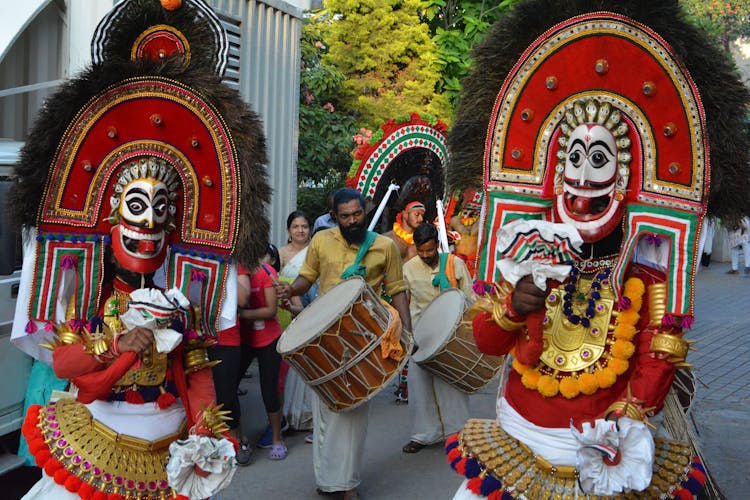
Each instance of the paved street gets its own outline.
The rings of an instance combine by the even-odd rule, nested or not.
[[[727,263],[713,263],[710,268],[699,271],[696,280],[696,323],[688,337],[698,340],[697,349],[688,359],[695,365],[700,384],[694,411],[707,462],[728,500],[746,499],[750,483],[750,462],[746,457],[750,439],[747,429],[750,416],[750,277],[726,275]],[[367,456],[360,493],[367,500],[388,499],[451,498],[461,479],[447,464],[441,447],[434,446],[411,456],[400,451],[409,438],[408,407],[394,404],[390,387],[374,398],[367,440]],[[290,455],[282,463],[267,459],[267,450],[255,449],[253,464],[239,470],[231,487],[220,496],[221,500],[244,500],[248,498],[278,498],[323,499],[316,495],[312,466],[312,447],[304,442],[305,433],[292,433],[286,439]],[[260,433],[265,424],[256,375],[243,383],[251,392],[242,398],[252,436]],[[472,417],[493,418],[496,383],[472,397]]]

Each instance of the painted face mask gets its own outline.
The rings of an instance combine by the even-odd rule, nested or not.
[[[630,141],[625,137],[618,138],[615,134],[622,136],[627,132],[627,125],[621,121],[619,112],[609,114],[609,108],[590,101],[585,105],[587,113],[596,117],[602,113],[607,120],[604,124],[587,122],[578,125],[571,130],[570,121],[562,127],[563,133],[560,144],[565,146],[565,153],[559,157],[556,180],[556,212],[561,221],[575,226],[586,242],[598,241],[612,231],[622,219],[624,192],[629,172],[627,165],[630,160],[630,153],[625,150],[630,148]]]
[[[110,200],[115,218],[120,221],[112,230],[112,249],[117,260],[125,269],[140,273],[148,273],[156,271],[162,265],[165,255],[168,223],[175,210],[170,200],[172,190],[169,186],[174,182],[172,172],[167,173],[165,166],[150,161],[125,169],[121,175],[116,186],[114,195]]]

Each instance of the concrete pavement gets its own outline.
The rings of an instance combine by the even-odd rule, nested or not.
[[[712,263],[710,267],[699,272],[696,278],[696,323],[687,337],[697,340],[697,351],[690,354],[688,361],[694,364],[699,383],[693,413],[706,462],[728,500],[743,500],[750,490],[750,462],[747,458],[750,441],[748,426],[750,422],[750,279],[740,275],[726,275],[726,263]],[[410,438],[408,406],[395,404],[390,386],[372,399],[363,480],[358,492],[367,500],[432,498],[439,499],[452,497],[462,479],[447,464],[441,445],[429,447],[416,454],[405,454],[400,449]],[[312,465],[312,446],[304,442],[305,432],[287,434],[285,440],[290,452],[287,459],[279,462],[268,460],[268,450],[255,449],[252,465],[239,469],[231,486],[218,497],[222,500],[235,500],[277,498],[324,499],[316,494]],[[262,432],[266,422],[259,391],[257,370],[253,378],[242,382],[250,393],[241,398],[249,436],[256,436]],[[471,417],[493,418],[497,384],[493,382],[471,398]]]

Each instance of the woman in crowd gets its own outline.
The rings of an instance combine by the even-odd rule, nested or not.
[[[277,250],[273,245],[269,245],[265,256],[256,269],[249,271],[240,267],[238,279],[240,291],[248,300],[239,300],[239,311],[242,346],[242,356],[240,369],[237,375],[238,382],[254,358],[258,358],[261,393],[272,431],[272,442],[269,454],[269,459],[280,460],[287,457],[287,449],[282,440],[281,419],[281,400],[278,388],[281,358],[276,349],[276,345],[281,334],[281,329],[277,316],[277,295],[275,285],[277,278],[277,272],[269,263],[273,261]],[[241,448],[249,448],[247,441],[243,436]]]
[[[280,279],[291,283],[295,280],[304,261],[307,253],[307,247],[311,238],[311,220],[305,212],[297,210],[290,213],[287,219],[288,243],[280,249],[282,268],[280,272]],[[283,412],[290,427],[296,430],[308,430],[312,429],[311,389],[305,384],[297,374],[292,371],[287,375],[284,393],[285,397]],[[312,289],[301,298],[294,297],[287,301],[282,301],[281,307],[289,311],[291,317],[295,316],[316,297],[316,293]],[[288,325],[282,321],[282,329]]]

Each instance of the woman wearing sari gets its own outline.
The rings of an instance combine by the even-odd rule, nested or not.
[[[288,243],[279,250],[282,268],[278,279],[290,282],[295,280],[305,260],[311,235],[311,222],[309,216],[304,212],[298,210],[290,213],[287,219]],[[312,391],[292,369],[287,375],[284,390],[284,400],[283,413],[290,427],[296,430],[312,430],[312,414],[311,403]],[[311,290],[302,297],[294,297],[282,302],[278,317],[284,330],[291,320],[296,315],[315,298],[316,294]]]

